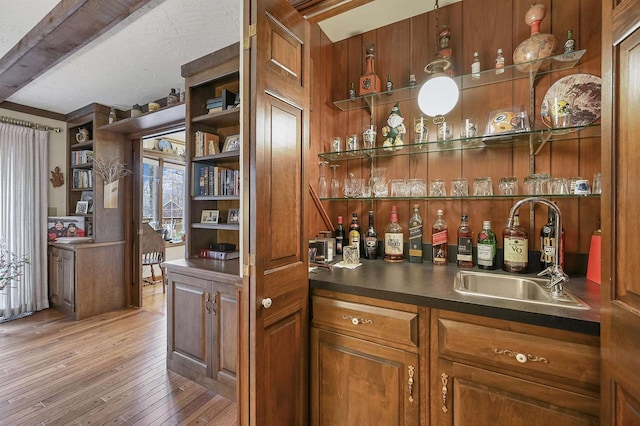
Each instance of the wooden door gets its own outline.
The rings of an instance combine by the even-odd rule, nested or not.
[[[313,388],[312,393],[311,425],[316,426],[332,425],[339,426],[362,425],[398,426],[419,425],[419,404],[415,402],[420,400],[418,358],[417,354],[320,329],[314,327],[311,331],[311,371]]]
[[[238,300],[236,286],[225,283],[221,283],[213,282],[213,292],[214,296],[212,310],[214,317],[215,324],[214,331],[216,344],[214,350],[214,357],[212,365],[212,377],[216,380],[225,384],[232,388],[236,388],[237,376],[238,354]]]
[[[640,139],[640,45],[640,0],[608,0],[603,2],[603,22],[602,165],[603,175],[602,216],[603,255],[602,272],[602,312],[601,335],[603,369],[602,388],[602,423],[616,425],[640,424],[640,357],[640,268],[638,261],[637,233],[640,228],[640,184],[638,178],[638,170],[640,166],[640,151],[637,144]]]
[[[249,175],[248,226],[250,275],[249,280],[249,386],[250,402],[249,423],[256,425],[307,425],[308,339],[308,291],[307,219],[305,166],[309,131],[309,31],[309,25],[286,0],[250,0],[250,10],[243,13],[256,33],[250,37],[250,65],[243,68],[250,71],[250,119],[243,124],[244,143],[251,167],[244,171]]]
[[[432,372],[433,390],[431,400],[432,425],[442,426],[447,425],[469,425],[482,426],[505,425],[544,425],[585,426],[598,424],[598,399],[519,378],[441,359],[437,363],[437,371]]]

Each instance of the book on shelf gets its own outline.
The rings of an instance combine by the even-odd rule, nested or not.
[[[194,156],[197,157],[208,156],[218,154],[220,153],[219,141],[219,137],[217,134],[201,131],[196,131],[195,136]]]
[[[91,164],[93,157],[93,151],[89,150],[80,150],[76,151],[71,151],[71,165],[73,166]]]
[[[197,194],[208,196],[235,196],[240,195],[240,174],[239,170],[229,169],[224,167],[209,165],[197,165],[197,179],[198,187]]]
[[[239,258],[239,251],[218,251],[205,249],[201,249],[198,257],[204,258],[222,260],[230,260],[234,259]]]

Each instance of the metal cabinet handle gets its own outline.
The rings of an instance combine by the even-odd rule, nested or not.
[[[494,348],[494,353],[502,355],[503,354],[515,358],[516,361],[523,364],[529,361],[534,362],[549,363],[548,358],[544,357],[539,357],[531,354],[527,354],[515,352],[507,349],[502,349]]]
[[[270,298],[264,298],[261,303],[262,305],[265,309],[269,309],[272,305],[272,299]]]
[[[409,364],[408,368],[408,372],[409,376],[408,383],[409,399],[408,397],[409,402],[413,403],[414,401],[413,393],[414,375],[415,371],[415,367]]]
[[[211,296],[209,292],[206,292],[205,295],[205,306],[208,314],[211,314],[212,311]]]
[[[447,389],[448,381],[448,376],[446,373],[442,373],[441,376],[441,380],[442,386],[441,390],[442,396],[442,404],[441,408],[444,413],[448,413],[448,409],[446,405],[447,404],[447,400],[448,388]]]
[[[354,317],[350,315],[343,315],[342,318],[343,320],[347,320],[351,321],[353,325],[366,324],[374,324],[374,321],[369,319]]]

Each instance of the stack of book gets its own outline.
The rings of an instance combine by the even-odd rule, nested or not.
[[[208,156],[218,154],[220,153],[219,136],[215,134],[202,131],[196,131],[195,136],[195,143],[194,156],[197,157]]]
[[[239,251],[236,250],[235,244],[221,244],[211,244],[209,249],[201,249],[198,257],[204,258],[222,260],[229,260],[239,258]]]
[[[233,107],[236,99],[236,95],[234,92],[224,89],[222,91],[222,96],[214,98],[208,99],[206,102],[206,107],[209,114],[221,111]]]

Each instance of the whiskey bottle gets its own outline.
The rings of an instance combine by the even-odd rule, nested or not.
[[[435,265],[446,265],[448,262],[448,228],[446,223],[443,218],[443,210],[439,209],[437,211],[437,217],[432,227],[432,260]]]
[[[381,81],[379,77],[375,74],[374,57],[374,48],[372,47],[367,48],[366,61],[366,66],[365,73],[360,77],[359,88],[359,95],[362,96],[366,94],[377,93],[381,91]]]
[[[378,242],[378,236],[375,230],[374,225],[374,211],[370,209],[369,214],[369,226],[364,236],[364,252],[365,258],[373,260],[377,258]]]
[[[492,270],[496,268],[497,244],[496,234],[491,229],[491,221],[483,221],[483,230],[478,234],[477,245],[477,262],[480,269]]]
[[[528,234],[524,228],[519,225],[519,214],[516,214],[512,225],[505,228],[503,232],[504,255],[503,270],[516,273],[525,273],[528,265]]]
[[[390,221],[385,227],[384,232],[384,260],[390,262],[402,262],[404,258],[403,255],[403,230],[401,226],[398,222],[397,213],[397,206],[391,206]]]
[[[336,244],[336,253],[339,254],[343,254],[343,247],[345,236],[345,230],[343,224],[343,217],[339,215],[337,220],[338,222],[335,232]]]
[[[480,67],[479,54],[476,50],[473,55],[473,61],[471,67],[472,75],[472,79],[475,80],[479,80],[481,75],[480,74]]]
[[[549,208],[548,211],[548,219],[546,224],[540,229],[540,256],[541,270],[543,270],[554,264],[555,258],[555,253],[558,246],[555,236],[556,228],[555,215],[553,209]],[[559,262],[561,267],[564,268],[564,228],[561,234],[561,240],[559,246]]]
[[[414,213],[409,222],[409,262],[416,263],[422,263],[423,259],[422,243],[423,227],[423,221],[419,213],[419,204],[413,204]]]
[[[351,223],[349,227],[348,239],[349,245],[358,247],[358,257],[362,257],[363,253],[361,249],[361,231],[360,226],[358,220],[358,215],[354,212],[352,215],[352,219]]]
[[[573,32],[572,30],[568,30],[567,35],[567,39],[564,44],[563,46],[564,54],[570,53],[574,51],[575,49],[575,41],[573,37]]]
[[[472,243],[473,239],[473,235],[466,215],[462,215],[460,224],[457,231],[457,264],[459,267],[470,268],[473,266]]]

